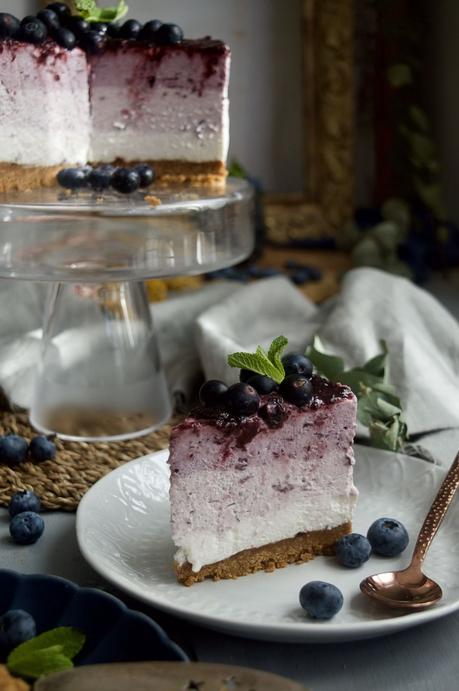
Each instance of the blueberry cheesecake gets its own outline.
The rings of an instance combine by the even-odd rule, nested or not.
[[[187,40],[178,25],[152,20],[144,24],[132,19],[116,22],[93,20],[104,16],[104,10],[84,11],[75,13],[76,1],[71,7],[63,3],[50,3],[36,15],[19,19],[8,13],[0,13],[0,192],[54,185],[59,170],[82,167],[89,163],[94,167],[114,164],[130,172],[118,183],[123,193],[133,185],[142,186],[142,174],[130,174],[136,165],[145,164],[154,169],[158,184],[191,183],[220,185],[226,178],[226,159],[229,139],[228,90],[230,50],[223,42],[206,37],[198,40]],[[104,190],[104,175],[100,174],[95,182]]]
[[[317,555],[334,553],[337,540],[351,532],[351,520],[358,493],[353,483],[353,441],[355,432],[357,400],[350,388],[313,375],[311,362],[301,354],[290,354],[281,359],[273,345],[267,355],[260,347],[255,354],[237,354],[229,357],[229,364],[241,366],[240,382],[229,386],[220,381],[207,381],[200,390],[200,406],[172,431],[169,462],[171,474],[170,492],[172,535],[176,548],[175,569],[179,582],[190,585],[209,577],[216,579],[239,577],[260,570],[270,571],[288,564],[308,561]]]

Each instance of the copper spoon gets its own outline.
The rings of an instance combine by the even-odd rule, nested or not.
[[[375,599],[389,607],[409,610],[429,607],[441,599],[443,593],[440,586],[434,581],[423,574],[421,567],[427,552],[459,486],[459,453],[458,453],[439,490],[431,506],[418,535],[410,565],[405,569],[398,571],[381,573],[367,577],[360,584],[360,590],[365,594]]]

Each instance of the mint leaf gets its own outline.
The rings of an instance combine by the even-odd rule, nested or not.
[[[8,656],[7,665],[10,671],[20,675],[35,678],[56,671],[60,671],[74,666],[71,659],[77,655],[83,647],[86,637],[80,630],[72,627],[59,627],[41,634],[17,646]]]
[[[280,371],[284,369],[281,359],[281,355],[284,350],[288,344],[288,340],[285,336],[281,335],[274,339],[269,348],[268,353],[268,358],[275,366]],[[284,374],[285,377],[285,371]]]
[[[327,378],[334,381],[340,381],[340,377],[344,369],[344,363],[342,358],[324,353],[323,349],[324,347],[319,337],[315,336],[312,345],[307,347],[306,355],[311,361],[319,373],[320,373]]]
[[[288,339],[282,335],[273,340],[269,348],[268,353],[259,345],[255,353],[236,352],[228,356],[228,364],[232,367],[251,370],[256,373],[272,378],[276,383],[280,384],[285,377],[285,371],[281,359],[281,354],[288,343]]]
[[[112,7],[98,8],[96,0],[73,0],[73,4],[75,12],[89,22],[94,22],[98,21],[107,22],[116,22],[128,13],[128,7],[125,0],[119,0],[116,7]]]

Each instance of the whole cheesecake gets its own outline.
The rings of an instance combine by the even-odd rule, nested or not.
[[[147,163],[154,166],[158,183],[197,183],[220,185],[226,178],[226,159],[229,141],[228,90],[230,50],[223,42],[206,38],[199,40],[176,40],[172,43],[156,42],[154,36],[148,39],[103,36],[91,50],[82,50],[89,43],[83,39],[70,49],[58,44],[50,30],[45,39],[35,44],[24,40],[20,30],[11,36],[4,36],[0,25],[0,191],[27,189],[54,184],[57,172],[62,168],[82,165]]]
[[[188,586],[209,577],[216,579],[238,577],[260,570],[269,570],[312,559],[316,555],[333,553],[336,541],[351,530],[352,515],[358,493],[353,483],[353,441],[356,423],[356,397],[348,387],[314,376],[310,380],[311,394],[305,404],[297,405],[286,400],[279,391],[261,396],[258,409],[254,414],[241,417],[218,405],[198,408],[173,430],[170,447],[171,484],[170,489],[172,536],[176,546],[175,569],[179,581]]]

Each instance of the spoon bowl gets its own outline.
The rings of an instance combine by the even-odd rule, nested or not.
[[[393,608],[406,609],[423,609],[432,605],[441,599],[443,594],[440,586],[433,580],[421,573],[419,578],[413,578],[412,571],[406,570],[405,571],[380,573],[368,577],[361,582],[360,588],[363,593]]]
[[[423,561],[435,535],[459,487],[459,452],[441,485],[427,515],[418,535],[410,565],[403,570],[376,574],[368,577],[360,583],[360,590],[366,595],[389,607],[407,610],[417,610],[429,607],[439,601],[443,595],[441,587],[433,580],[424,575],[421,569]]]

